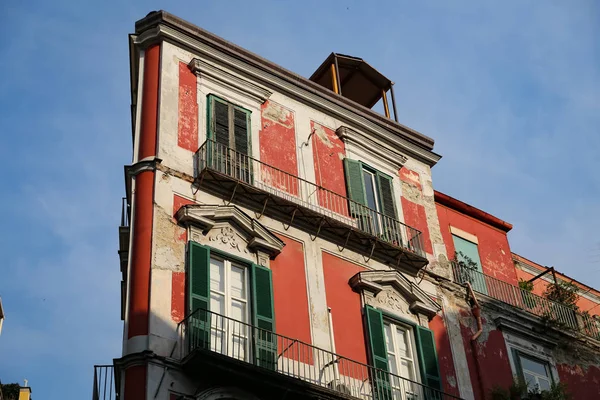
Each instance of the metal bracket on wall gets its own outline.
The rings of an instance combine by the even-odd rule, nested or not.
[[[319,234],[323,225],[324,225],[325,219],[323,216],[320,221],[318,229],[316,235],[315,234],[314,239],[312,235],[310,235],[310,237],[311,241],[315,241]]]
[[[261,213],[257,216],[255,212],[256,219],[260,220],[260,219],[264,214],[264,212],[266,208],[268,201],[270,197],[271,196],[267,196],[265,199]]]
[[[237,181],[234,188],[231,196],[229,200],[226,205],[229,206],[233,200],[234,197],[236,193],[237,189],[239,185],[239,181]],[[264,212],[264,209],[263,210]]]
[[[287,227],[283,223],[284,230],[287,231],[291,226],[295,217],[297,210],[298,212],[298,207],[296,206],[292,214],[291,220],[290,221]]]
[[[338,247],[337,245],[339,251],[342,252],[344,251],[346,247],[349,240],[350,236],[352,232],[352,229],[349,229],[348,233],[346,237],[344,245],[340,248],[339,244]]]
[[[372,246],[371,251],[369,256],[365,261],[365,263],[368,263],[372,257],[373,254],[375,249],[376,244],[376,240],[372,240]]]

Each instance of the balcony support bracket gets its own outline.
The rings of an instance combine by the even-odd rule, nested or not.
[[[344,251],[348,243],[350,236],[352,233],[352,229],[349,229],[345,241],[344,245],[340,248],[339,244],[338,247],[337,245],[339,251],[342,252]]]
[[[236,181],[236,183],[233,190],[230,198],[227,204],[225,205],[229,206],[233,200],[236,193],[236,191],[239,185],[239,181]],[[261,215],[262,217],[262,214]]]
[[[262,210],[259,216],[258,214],[256,217],[257,221],[258,220],[262,219],[261,218],[264,214],[268,201],[270,197],[271,196],[267,196],[264,201]],[[256,216],[256,213],[255,214]]]
[[[366,260],[365,258],[365,263],[368,263],[372,257],[375,249],[376,243],[377,243],[376,240],[373,240],[372,242],[372,246],[370,254],[368,258]]]
[[[285,231],[289,230],[293,222],[297,211],[298,211],[298,207],[296,206],[293,212],[289,223],[287,227],[283,223],[283,227]]]
[[[320,221],[319,226],[317,230],[316,234],[314,237],[314,239],[312,235],[310,235],[311,242],[312,240],[313,242],[316,240],[320,233],[321,229],[323,226],[325,222],[325,218],[323,216]]]

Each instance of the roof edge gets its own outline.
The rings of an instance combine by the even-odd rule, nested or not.
[[[135,33],[139,34],[155,27],[160,24],[164,24],[183,33],[190,35],[200,41],[213,46],[235,58],[254,65],[258,68],[264,70],[322,97],[363,117],[408,141],[428,151],[432,151],[434,146],[433,139],[413,129],[389,119],[378,113],[351,100],[337,94],[306,78],[284,68],[220,37],[178,17],[163,10],[151,12],[135,23]]]
[[[434,190],[434,198],[435,202],[448,207],[479,220],[505,232],[509,232],[513,227],[513,225],[505,221],[479,209],[446,194]]]

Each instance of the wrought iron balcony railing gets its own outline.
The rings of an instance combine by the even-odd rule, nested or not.
[[[92,400],[118,400],[118,395],[115,389],[114,370],[112,365],[96,365],[94,368],[94,375]]]
[[[279,334],[206,310],[198,309],[183,320],[178,326],[180,359],[193,356],[195,352],[212,352],[265,369],[310,383],[346,395],[361,399],[388,400],[441,400],[458,398],[409,379],[347,358],[331,352]]]
[[[595,339],[600,340],[600,323],[589,315],[577,312],[575,309],[530,292],[519,287],[482,273],[459,262],[452,262],[454,278],[458,284],[470,283],[474,291],[491,297],[540,317],[551,324],[574,331]]]
[[[207,140],[199,149],[196,154],[196,174],[202,176],[202,172],[207,170],[227,177],[236,181],[236,185],[252,186],[304,209],[309,210],[335,221],[338,228],[341,224],[351,229],[360,231],[370,236],[392,245],[409,251],[425,258],[421,231],[406,225],[395,218],[377,211],[335,192],[307,181],[297,176],[272,166],[211,140]],[[313,224],[319,224],[318,218]]]

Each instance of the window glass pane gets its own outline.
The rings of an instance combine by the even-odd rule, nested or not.
[[[529,390],[534,390],[537,388],[537,384],[535,376],[531,374],[524,371],[524,375],[525,381]]]
[[[480,257],[479,258],[478,248],[477,244],[464,239],[456,235],[452,235],[453,241],[455,248],[455,252],[457,253],[458,261],[466,262],[468,258],[476,264],[475,268],[479,271],[482,272]],[[462,252],[462,255],[458,254]]]
[[[246,354],[247,339],[244,337],[236,335],[234,335],[232,339],[232,355],[233,357],[241,360],[245,360]]]
[[[542,391],[551,389],[551,385],[549,380],[546,380],[542,378],[538,378],[539,389]]]
[[[384,325],[385,338],[386,342],[386,347],[388,352],[392,353],[394,352],[393,345],[391,342],[392,333],[392,329],[390,325],[386,323]]]
[[[231,296],[244,299],[246,298],[246,293],[245,286],[246,288],[245,277],[245,269],[232,265],[231,270]]]
[[[246,322],[246,304],[242,302],[236,300],[232,300],[232,308],[231,306],[232,313],[231,318],[232,318],[238,321],[245,322]]]
[[[397,364],[396,357],[392,354],[388,354],[388,363],[390,371],[390,373],[398,375]]]
[[[363,176],[365,184],[365,192],[366,194],[367,206],[372,209],[377,210],[376,202],[375,198],[376,194],[374,185],[373,180],[373,175],[367,171],[363,170]]]
[[[224,296],[221,295],[216,293],[211,293],[210,306],[210,311],[217,314],[223,315],[225,314],[224,305]],[[218,317],[214,316],[216,317],[214,318],[220,318]]]
[[[548,377],[547,370],[545,363],[541,363],[537,361],[521,356],[521,365],[524,371],[529,371],[539,375]]]
[[[412,362],[403,359],[402,361],[401,359],[401,371],[400,375],[405,378],[412,380],[414,380],[414,371]]]
[[[219,329],[213,329],[215,328],[211,329],[211,349],[214,351],[222,353],[224,350],[223,336],[223,331]]]
[[[210,275],[210,286],[211,290],[217,290],[223,292],[224,290],[224,266],[223,261],[214,259],[211,258]]]
[[[397,344],[399,348],[400,356],[403,357],[411,358],[410,347],[408,342],[407,333],[406,331],[401,329],[397,329]]]

